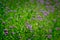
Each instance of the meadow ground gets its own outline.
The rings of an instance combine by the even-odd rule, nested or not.
[[[60,0],[0,0],[0,40],[60,40]]]

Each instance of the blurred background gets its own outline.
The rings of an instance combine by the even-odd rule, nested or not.
[[[0,40],[60,40],[60,0],[0,0]]]

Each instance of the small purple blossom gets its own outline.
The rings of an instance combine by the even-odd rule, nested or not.
[[[50,8],[52,13],[53,11],[54,13],[55,8],[52,6]]]
[[[56,27],[56,30],[60,30],[60,27]]]
[[[51,4],[49,3],[51,2],[46,2],[47,5]]]
[[[8,30],[6,29],[4,29],[4,34],[7,35],[8,34]]]
[[[5,32],[5,35],[9,34],[8,33],[8,32],[9,31]]]
[[[52,33],[52,29],[49,29],[49,32]]]
[[[32,25],[31,25],[28,23],[26,23],[27,28],[31,30],[32,30]]]
[[[46,5],[46,9],[47,8],[49,12],[54,12],[55,9],[54,6],[50,6]]]
[[[36,0],[42,4],[44,4],[44,0]]]
[[[46,36],[48,37],[47,38],[51,39],[52,37],[52,35],[50,34]]]
[[[46,16],[50,13],[47,12],[45,11],[42,13]]]
[[[46,16],[50,13],[49,12],[42,9],[39,11],[42,12],[44,16]]]
[[[27,28],[32,29],[32,26],[28,24],[27,27]]]
[[[38,15],[37,18],[39,20],[43,20],[43,18],[42,17]]]
[[[58,3],[60,1],[57,0],[53,0]]]
[[[47,8],[49,8],[48,4],[46,7]]]

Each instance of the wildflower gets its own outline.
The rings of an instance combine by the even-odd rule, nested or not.
[[[52,33],[52,31],[53,30],[49,29],[49,32]]]
[[[32,30],[32,25],[31,25],[28,23],[26,23],[27,28],[31,30]]]
[[[50,13],[47,12],[45,11],[42,13],[46,16]]]
[[[46,4],[49,5],[51,3],[47,1]]]
[[[39,3],[44,4],[44,0],[38,0],[38,2],[41,2]]]
[[[52,37],[52,35],[50,34],[46,36],[48,37],[47,38],[51,39]]]
[[[28,24],[27,27],[27,28],[32,29],[32,26]]]
[[[56,30],[60,30],[60,27],[56,27]]]
[[[37,15],[38,20],[42,20],[43,18],[42,17],[38,15],[38,17]]]
[[[53,12],[54,12],[55,8],[52,6],[50,6],[50,11]]]
[[[4,34],[7,35],[8,34],[8,30],[6,29],[4,29]]]

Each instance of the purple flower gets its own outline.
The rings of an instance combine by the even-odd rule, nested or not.
[[[46,6],[46,8],[47,8],[49,12],[54,12],[55,9],[54,6]]]
[[[54,13],[55,8],[54,7],[50,7],[52,13],[53,11]]]
[[[52,35],[50,34],[46,36],[48,37],[47,38],[51,39],[52,37]]]
[[[8,34],[8,30],[6,29],[4,29],[4,34],[7,35]]]
[[[27,27],[27,28],[32,29],[32,26],[28,24]]]
[[[60,30],[60,27],[56,27],[56,30]]]
[[[43,18],[42,17],[38,15],[37,18],[38,20],[42,20]]]
[[[47,12],[45,11],[42,13],[46,16],[50,13]]]
[[[49,13],[49,12],[41,9],[40,12],[42,12],[46,17]]]
[[[57,0],[53,0],[58,3],[60,1]]]
[[[32,30],[32,25],[30,25],[27,21],[26,25],[28,29]]]
[[[46,2],[47,5],[51,4],[49,3],[51,2]]]
[[[52,33],[52,29],[49,29],[49,32]]]
[[[49,6],[46,6],[46,8],[49,8]]]
[[[9,31],[5,32],[5,35],[9,34],[8,33],[8,32]]]
[[[44,0],[36,0],[42,4],[44,4]]]

